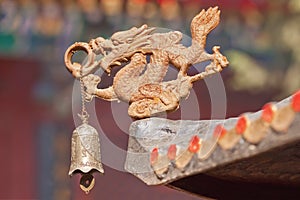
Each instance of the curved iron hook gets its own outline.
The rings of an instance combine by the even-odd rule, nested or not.
[[[67,68],[70,72],[76,78],[80,78],[89,74],[95,67],[95,65],[93,64],[95,56],[94,51],[93,53],[92,49],[88,43],[80,42],[76,42],[67,49],[64,56],[64,60]],[[76,62],[72,62],[72,59],[73,55],[78,51],[85,51],[83,52],[87,53],[87,60],[86,64],[82,65],[82,64]]]

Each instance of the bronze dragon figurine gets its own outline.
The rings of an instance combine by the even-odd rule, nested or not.
[[[101,37],[92,40],[88,43],[80,42],[76,42],[68,48],[65,54],[65,63],[67,68],[75,78],[82,78],[85,87],[86,99],[90,100],[94,97],[98,97],[108,101],[119,100],[124,101],[129,103],[128,114],[132,117],[137,119],[149,117],[163,112],[176,110],[179,105],[179,100],[188,96],[193,83],[204,78],[209,75],[219,72],[228,65],[227,58],[220,53],[218,45],[212,48],[213,54],[206,53],[205,48],[207,35],[219,24],[220,18],[220,10],[216,7],[202,11],[192,19],[191,26],[192,44],[188,48],[181,44],[182,38],[182,33],[177,31],[171,31],[167,33],[155,33],[156,28],[151,28],[144,24],[138,28],[134,27],[126,31],[121,31],[113,34],[110,39],[105,39]],[[112,86],[102,89],[96,87],[102,79],[93,73],[100,68],[109,74],[113,66],[123,66],[115,75]],[[200,62],[210,61],[203,72],[190,76],[187,73],[189,67]],[[85,51],[87,54],[86,64],[72,63],[72,56],[77,51]],[[167,81],[163,81],[169,67],[169,63],[179,70],[176,80]],[[101,60],[96,60],[97,55],[103,56]]]

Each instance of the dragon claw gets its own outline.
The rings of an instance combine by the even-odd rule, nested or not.
[[[226,57],[220,53],[219,49],[221,48],[218,46],[214,46],[213,49],[214,55],[213,53],[214,57],[214,64],[217,66],[222,68],[227,66],[229,63]]]
[[[85,96],[86,100],[88,100],[89,101],[93,99],[94,95],[95,95],[98,88],[97,87],[98,84],[100,83],[101,79],[99,76],[93,74],[89,74],[89,75],[82,78],[83,83],[85,88]]]

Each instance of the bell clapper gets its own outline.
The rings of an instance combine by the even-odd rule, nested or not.
[[[95,184],[95,179],[91,173],[85,173],[83,174],[82,175],[82,176],[80,180],[80,187],[87,195],[92,188],[93,190],[93,188]]]

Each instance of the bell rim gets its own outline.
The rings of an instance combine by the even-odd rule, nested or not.
[[[70,176],[71,176],[77,173],[86,174],[91,172],[96,171],[100,173],[104,174],[104,169],[102,168],[102,164],[101,166],[97,168],[93,167],[88,167],[80,168],[80,169],[78,168],[70,169],[68,173],[69,175]]]

